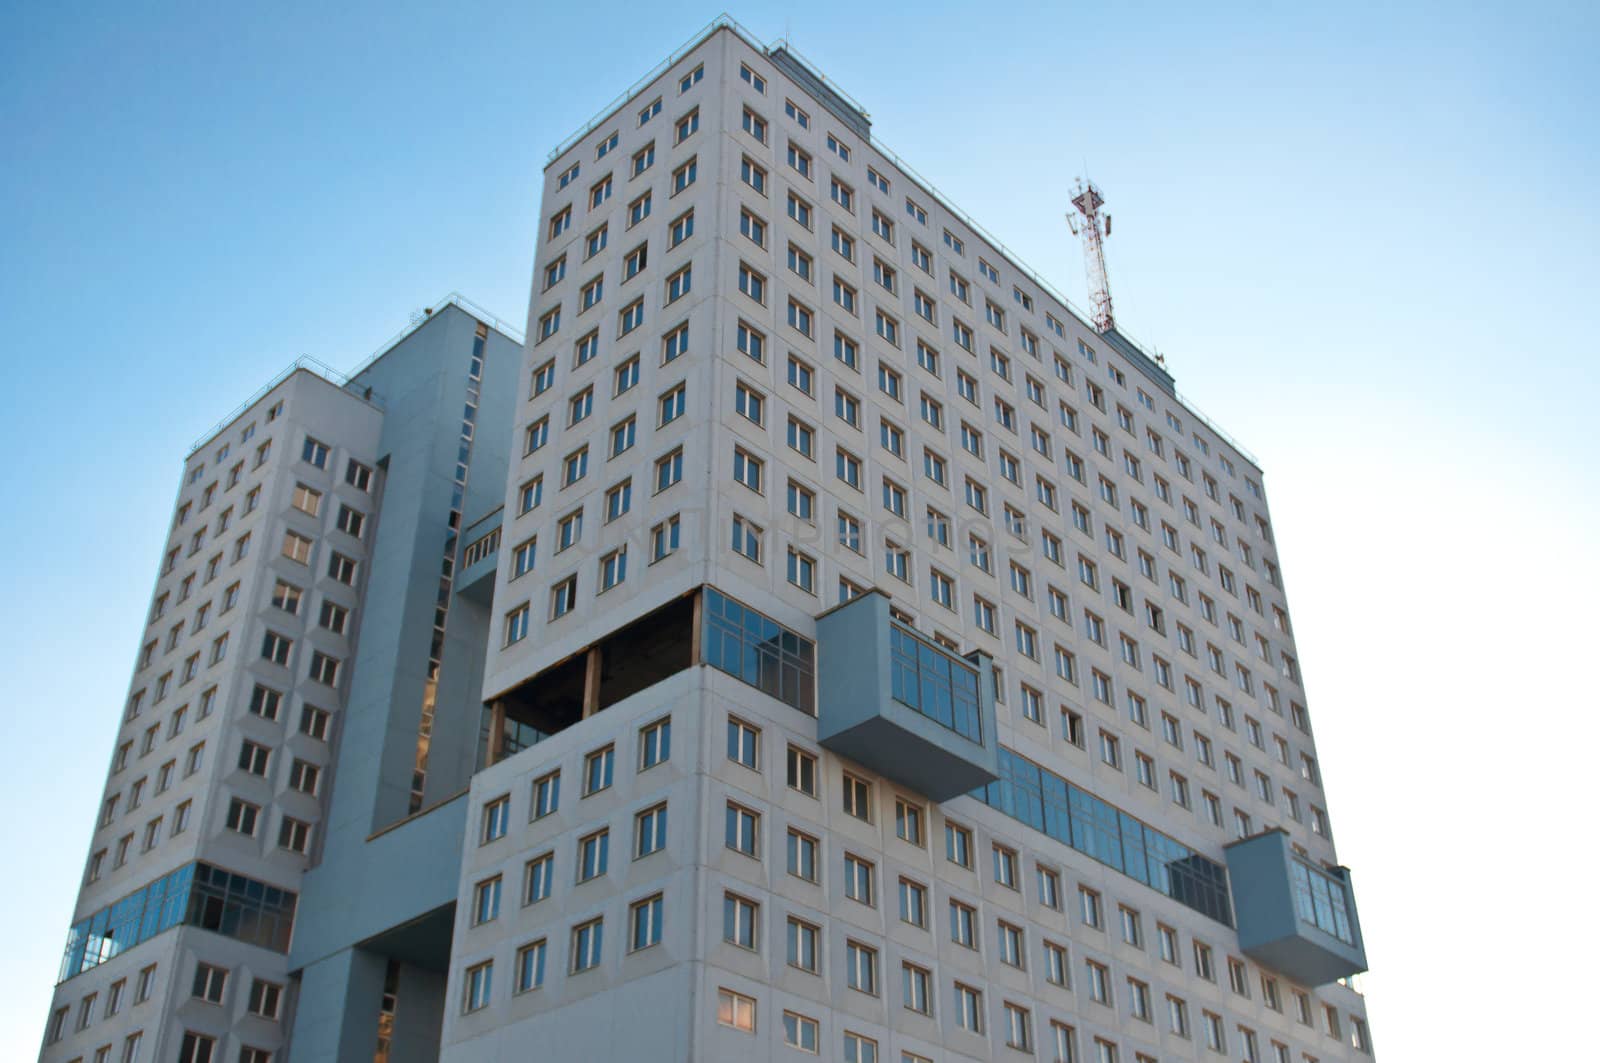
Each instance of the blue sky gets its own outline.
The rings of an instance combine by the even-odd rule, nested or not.
[[[1562,971],[1586,953],[1572,912],[1589,899],[1586,761],[1598,738],[1587,632],[1594,593],[1596,315],[1600,20],[1593,4],[1301,4],[986,5],[977,21],[970,5],[751,4],[731,12],[761,39],[790,35],[798,48],[872,113],[875,134],[1082,306],[1082,253],[1062,221],[1072,177],[1092,172],[1117,222],[1107,253],[1119,324],[1165,353],[1183,391],[1263,460],[1341,855],[1353,869],[1374,969],[1366,980],[1378,1050],[1388,1058],[1550,1057],[1588,997]],[[298,354],[349,368],[451,289],[520,325],[526,313],[542,165],[549,149],[718,12],[673,2],[599,21],[585,4],[122,5],[8,4],[0,14],[0,335],[9,386],[0,397],[0,439],[13,457],[0,525],[12,564],[7,622],[17,681],[0,735],[12,755],[2,850],[29,865],[4,888],[14,925],[0,982],[0,1026],[28,1045],[41,1028],[183,453],[216,420]]]

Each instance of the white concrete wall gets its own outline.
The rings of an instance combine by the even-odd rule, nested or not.
[[[999,740],[1219,861],[1240,809],[1254,830],[1280,825],[1315,859],[1336,860],[1333,841],[1310,830],[1311,807],[1325,808],[1319,786],[1298,774],[1301,754],[1315,755],[1310,731],[1292,723],[1291,704],[1306,704],[1279,655],[1294,655],[1292,635],[1273,622],[1284,609],[1257,468],[1109,346],[887,156],[826,114],[756,49],[732,32],[715,32],[547,168],[542,227],[570,204],[571,228],[554,240],[542,233],[529,314],[528,376],[550,358],[556,385],[518,414],[518,449],[524,427],[547,415],[550,442],[520,459],[513,454],[502,555],[538,535],[538,567],[516,581],[502,567],[496,610],[532,603],[533,635],[510,648],[490,648],[486,698],[510,688],[696,582],[710,582],[808,636],[843,581],[880,586],[925,632],[984,649],[1004,672]],[[1122,1057],[1204,1058],[1203,1010],[1223,1016],[1229,1055],[1242,1059],[1239,1026],[1256,1030],[1262,1060],[1276,1039],[1296,1061],[1357,1054],[1348,1046],[1350,1016],[1365,1013],[1359,995],[1337,985],[1310,990],[1318,1030],[1295,1022],[1294,986],[1280,982],[1283,1013],[1264,1007],[1259,969],[1247,964],[1247,999],[1226,988],[1228,956],[1238,947],[1231,930],[965,797],[929,811],[931,845],[921,853],[837,813],[838,790],[825,788],[821,804],[787,793],[770,759],[760,780],[720,760],[720,732],[729,705],[802,742],[812,741],[814,722],[717,673],[707,675],[704,696],[673,701],[675,727],[702,735],[696,902],[668,930],[672,956],[690,967],[676,983],[639,985],[611,1013],[668,1007],[669,985],[694,1021],[693,1041],[663,1024],[649,1059],[778,1055],[779,1017],[786,1006],[822,1020],[824,1052],[839,1053],[845,1029],[876,1037],[882,1058],[945,1043],[935,1058],[990,1058],[1001,1053],[1001,1003],[1030,1007],[1036,1052],[1049,1050],[1049,1019],[1061,1018],[1077,1028],[1079,1058],[1094,1058],[1096,1035],[1119,1046]],[[552,942],[552,964],[538,1002],[510,1001],[509,966],[496,976],[495,1001],[485,1014],[460,1015],[461,970],[490,954],[508,965],[517,932],[458,929],[444,1056],[452,1059],[506,1059],[531,1036],[610,1058],[605,1041],[615,1025],[576,1005],[562,973],[568,928],[595,909],[572,897],[538,916]],[[633,726],[619,705],[489,771],[474,782],[473,802],[507,791],[526,802],[526,783],[555,758],[570,760]],[[878,862],[882,889],[911,873],[931,886],[930,933],[901,927],[884,905],[872,912],[833,897],[845,846]],[[647,571],[635,553],[625,586],[597,595],[596,562],[622,534],[677,510],[696,515],[679,556]],[[717,841],[725,788],[748,788],[769,814],[768,857],[758,868],[729,860]],[[772,844],[788,815],[807,816],[821,832],[829,859],[827,894],[793,883]],[[760,957],[731,956],[719,942],[722,884],[735,880],[762,900],[769,931]],[[796,976],[782,966],[782,912],[810,912],[829,929],[823,977]],[[859,934],[883,950],[878,1001],[840,989],[845,934]],[[898,956],[919,955],[936,969],[935,1022],[899,1008]],[[715,1026],[715,985],[728,985],[760,1000],[754,1038]],[[979,905],[985,945],[978,955],[949,945],[946,899],[963,895]],[[686,482],[653,500],[638,490],[651,461],[681,441],[689,448]],[[984,1040],[951,1028],[953,980],[987,986]],[[946,813],[977,831],[979,873],[956,870],[941,855]],[[1002,915],[1026,922],[1029,971],[996,965],[994,935]],[[634,524],[608,529],[600,518],[603,490],[626,474],[636,479]],[[995,886],[987,864],[993,839],[1016,847],[1022,855],[1022,894]],[[1047,937],[1069,947],[1071,991],[1043,985],[1039,943]],[[690,417],[655,433],[655,398],[669,383],[685,378]],[[604,433],[629,410],[639,417],[638,445],[623,459],[603,461]],[[729,549],[735,512],[766,528],[762,566]],[[1110,966],[1115,1007],[1088,1003],[1083,962],[1091,957]],[[571,573],[579,577],[579,610],[547,623],[550,588]],[[1036,865],[1061,870],[1065,913],[1037,906]],[[690,154],[698,154],[700,179],[681,203],[666,198],[668,175]],[[685,317],[692,323],[690,354],[660,368],[661,336]],[[613,369],[635,350],[642,351],[643,380],[620,399],[609,397]],[[582,547],[555,553],[556,522],[581,504],[586,509]],[[816,589],[807,593],[785,579],[791,544],[817,560]],[[1084,928],[1076,915],[1079,884],[1102,891],[1105,931]],[[817,492],[815,526],[785,513],[790,477]],[[732,481],[735,446],[765,462],[760,495]],[[664,306],[666,277],[691,258],[695,290],[685,306]],[[682,249],[665,251],[669,223],[694,202],[697,235]],[[580,485],[560,489],[561,459],[587,443],[591,469]],[[843,486],[834,476],[834,446],[863,459],[862,491]],[[817,429],[814,461],[784,444],[792,413]],[[1123,946],[1116,930],[1120,903],[1140,911],[1144,949]],[[764,366],[734,347],[738,321],[767,334]],[[737,381],[765,396],[762,426],[734,412]],[[625,233],[623,211],[647,183],[655,190],[650,219]],[[862,554],[843,550],[834,539],[838,512],[863,523]],[[615,338],[618,312],[645,293],[646,321],[631,337]],[[1154,950],[1158,920],[1178,931],[1181,966],[1164,964]],[[1150,984],[1152,1024],[1129,1016],[1128,977]],[[597,412],[577,427],[567,426],[570,397],[593,382]],[[885,539],[912,550],[908,584],[884,571]],[[1166,1033],[1166,995],[1188,1003],[1189,1039]],[[600,326],[600,357],[573,369],[573,344],[592,326]],[[954,612],[935,603],[928,572],[935,565],[955,580]],[[786,361],[793,352],[815,373],[809,397],[786,384]],[[741,262],[768,278],[764,305],[738,292]],[[953,519],[950,548],[935,544],[923,517],[929,505]],[[673,121],[699,107],[701,130],[677,149],[669,147]],[[908,490],[907,521],[883,510],[885,475]],[[861,404],[860,429],[835,417],[835,387],[847,389]],[[543,505],[518,518],[518,487],[544,476]],[[852,371],[833,358],[836,329],[859,344],[861,363]],[[581,261],[584,237],[603,221],[612,226],[608,250]],[[625,252],[649,238],[645,275],[623,282]],[[657,160],[644,176],[628,181],[628,159],[654,138]],[[1061,708],[1085,718],[1086,749],[1064,742]],[[608,977],[633,986],[617,937],[608,938]],[[1194,974],[1192,942],[1213,948],[1216,984]],[[785,324],[790,297],[815,315],[811,338]],[[880,445],[880,419],[889,419],[906,434],[903,458]],[[763,249],[739,234],[741,207],[767,225]],[[767,170],[764,197],[738,179],[747,155]],[[968,508],[961,491],[968,476],[989,493],[987,516]],[[1053,673],[1056,643],[1076,655],[1077,684]],[[1021,683],[1042,692],[1043,721],[1023,719]],[[605,299],[585,313],[577,294],[596,275],[604,275]],[[784,215],[791,190],[812,206],[809,231]],[[814,261],[810,283],[786,265],[791,240]],[[967,557],[973,532],[988,542],[992,571],[980,571]],[[799,176],[786,162],[791,139],[811,155],[812,177]],[[1324,1003],[1342,1012],[1344,1042],[1320,1032]],[[1015,538],[1001,526],[1007,502],[1027,516],[1027,535]],[[1039,660],[1017,652],[1016,623],[1038,632]],[[766,145],[740,130],[745,106],[769,125]],[[846,181],[856,202],[849,212],[829,200],[830,178]],[[836,274],[857,291],[854,313],[833,304]],[[1101,730],[1121,743],[1122,769],[1097,754]],[[856,241],[852,263],[829,249],[835,225]],[[897,346],[874,336],[875,311],[899,323]],[[609,170],[616,189],[592,212],[588,190]],[[924,447],[947,462],[945,486],[923,471]],[[462,911],[481,868],[470,846],[463,874]],[[924,392],[944,406],[937,429],[918,417]],[[901,374],[901,398],[878,389],[878,365]],[[1169,799],[1169,772],[1188,780],[1191,808]],[[974,597],[996,607],[992,635],[975,623]],[[983,432],[982,458],[961,446],[963,421]],[[917,339],[939,351],[937,375],[918,366]],[[1009,586],[1013,560],[1030,572],[1031,598]],[[1129,719],[1127,692],[1147,700],[1148,728]],[[540,836],[570,862],[577,826],[555,838]],[[1154,760],[1155,789],[1135,777],[1135,753]],[[1085,636],[1084,610],[1103,620],[1105,646]],[[936,300],[935,325],[914,312],[914,292]],[[1179,720],[1182,749],[1162,737],[1161,713]],[[874,283],[874,259],[893,267],[894,292]],[[871,211],[893,221],[892,242],[871,233]],[[566,277],[545,289],[545,267],[567,255]],[[561,329],[539,340],[539,322],[559,304]],[[1092,695],[1091,669],[1112,684],[1109,704]],[[704,80],[680,95],[678,78],[703,63]],[[1164,633],[1143,620],[1146,599],[1164,611]],[[1016,486],[1000,475],[1001,451],[1021,466]],[[1218,795],[1222,825],[1205,818],[1203,792]],[[659,95],[662,114],[640,128],[637,112]],[[1044,530],[1060,538],[1060,565],[1044,556]],[[1094,587],[1079,581],[1078,555],[1098,566]],[[738,77],[742,62],[767,81],[763,94]],[[1015,411],[1014,433],[996,422],[996,399]],[[1053,483],[1054,513],[1038,501],[1036,479]],[[1113,577],[1131,588],[1126,614],[1112,598]],[[1049,587],[1067,595],[1064,619],[1051,616]],[[1049,433],[1048,455],[1030,448],[1030,426]],[[972,353],[954,342],[957,319],[974,333]],[[958,370],[977,383],[976,403],[960,396]],[[1124,633],[1138,643],[1138,666],[1118,651]],[[809,113],[809,129],[785,115],[786,99]],[[1256,771],[1269,778],[1271,804],[1254,795]],[[1207,644],[1223,654],[1223,675],[1208,670]],[[1214,767],[1197,763],[1199,737],[1212,745]],[[1154,657],[1169,664],[1170,690],[1156,682]],[[952,294],[953,270],[970,288],[970,304]],[[1074,529],[1074,502],[1089,513],[1090,532]],[[1243,786],[1224,774],[1228,754],[1238,757]],[[1010,379],[993,368],[991,349],[1010,359]],[[1186,677],[1203,692],[1198,708],[1185,702]],[[1239,689],[1235,665],[1248,668],[1254,693]],[[1107,529],[1123,536],[1125,559],[1108,547]],[[1069,451],[1084,463],[1081,483],[1068,474]],[[607,900],[608,922],[625,910],[622,894]],[[848,163],[825,145],[829,134],[849,148]],[[615,130],[619,144],[603,160],[596,149]],[[1193,631],[1193,656],[1178,641],[1178,624]],[[985,301],[1003,312],[1001,327],[985,322]],[[1187,603],[1171,594],[1171,575],[1187,583]],[[1263,749],[1249,742],[1247,719],[1258,720]],[[566,190],[557,177],[576,163],[581,174]],[[1296,793],[1301,819],[1287,815],[1285,791]],[[1099,495],[1100,478],[1116,486],[1116,505]],[[931,275],[915,263],[914,244],[932,259]],[[663,683],[627,703],[669,696]],[[1191,547],[1207,553],[1208,572],[1191,562]],[[928,214],[925,224],[908,214],[908,197]],[[1132,502],[1148,511],[1148,529],[1135,522]],[[830,787],[842,765],[823,756]],[[1076,411],[1076,430],[1064,426],[1062,404]],[[886,194],[869,181],[869,168],[890,183]],[[1232,591],[1220,585],[1219,565],[1233,572]],[[1288,764],[1275,756],[1275,737],[1288,744]],[[1232,728],[1220,716],[1219,699],[1232,704]],[[1149,555],[1153,578],[1140,573],[1139,552]],[[1200,610],[1202,593],[1214,602],[1213,620]]]
[[[105,795],[121,794],[117,815],[95,831],[89,851],[109,850],[99,879],[84,884],[73,918],[81,919],[195,858],[294,891],[310,858],[278,847],[280,820],[286,814],[313,824],[312,846],[332,776],[333,745],[360,619],[367,543],[376,528],[381,472],[374,470],[371,491],[359,491],[344,482],[347,459],[374,465],[381,411],[305,370],[291,375],[189,458],[184,470],[168,547],[180,547],[177,565],[159,576],[152,597],[152,617],[139,645],[156,639],[155,657],[134,674],[129,697],[143,690],[139,715],[124,720],[115,743],[134,742],[126,767],[111,772]],[[233,1059],[243,1044],[275,1052],[282,1046],[294,999],[284,956],[209,933],[179,929],[133,948],[111,962],[58,985],[52,1006],[77,1008],[85,994],[99,992],[94,1023],[44,1048],[41,1060],[71,1060],[109,1042],[120,1055],[125,1037],[142,1029],[141,1059],[176,1057],[184,1028],[220,1037],[218,1050]],[[137,972],[154,961],[160,966],[152,1001],[103,1018],[108,984],[127,977],[129,1002]],[[255,976],[283,985],[282,1019],[269,1023],[246,1015],[247,994]],[[190,1000],[195,963],[202,961],[230,969],[223,1007]],[[261,806],[255,836],[246,838],[224,825],[234,794]],[[277,720],[269,722],[248,712],[257,681],[284,692]],[[240,745],[247,738],[272,749],[266,778],[239,769]],[[336,690],[308,678],[314,649],[343,660]],[[301,707],[308,702],[332,714],[327,742],[299,732]],[[289,776],[296,758],[317,765],[323,773],[315,796],[291,789]],[[287,667],[262,660],[262,638],[268,629],[295,641]],[[299,612],[291,616],[270,604],[279,577],[303,588]],[[357,585],[350,588],[326,575],[331,550],[358,561]],[[346,634],[336,635],[317,624],[325,598],[350,609]],[[314,540],[308,565],[282,555],[285,533],[290,528]],[[367,515],[362,540],[336,528],[341,501]],[[323,492],[315,518],[291,506],[297,483]],[[300,460],[307,435],[329,445],[326,468],[318,469]],[[118,838],[133,832],[132,857],[120,869],[111,866]],[[189,683],[178,682],[186,657],[201,652],[200,673]],[[158,844],[146,852],[142,847],[146,823],[162,818]],[[173,835],[175,809],[184,801],[192,802],[186,831]],[[153,793],[162,764],[175,762],[170,790]],[[225,659],[210,666],[211,645],[225,631],[229,637]],[[184,775],[189,750],[205,744],[200,771]],[[201,693],[215,687],[214,711],[200,719]],[[128,809],[130,791],[142,778],[145,796],[137,810]],[[222,612],[224,590],[237,582],[238,604]],[[159,727],[155,748],[141,755],[146,728]],[[157,701],[156,683],[173,671],[169,694]],[[181,639],[169,651],[166,636],[174,624],[183,624]],[[234,562],[235,543],[249,535],[248,555]],[[194,615],[208,605],[211,620],[195,632]],[[191,536],[207,527],[205,545],[191,554]],[[245,464],[237,486],[227,487],[230,468]],[[219,574],[207,581],[207,564],[220,552]],[[271,440],[269,457],[256,467],[257,448]],[[260,501],[247,513],[245,497],[257,489]],[[182,584],[193,576],[192,592],[179,602]],[[165,594],[168,605],[158,618],[153,604]],[[233,513],[225,532],[218,527],[224,510]],[[182,710],[184,723],[176,734],[173,720]],[[281,402],[281,412],[269,422],[266,414]],[[201,507],[208,486],[215,500]]]

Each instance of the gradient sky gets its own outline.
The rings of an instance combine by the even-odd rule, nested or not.
[[[1341,859],[1352,867],[1373,970],[1365,978],[1376,1048],[1386,1060],[1564,1058],[1592,1006],[1594,856],[1588,757],[1600,741],[1593,643],[1600,491],[1595,465],[1600,27],[1596,4],[1080,4],[807,4],[803,13],[760,2],[731,12],[762,40],[784,36],[872,113],[875,134],[1082,306],[1082,253],[1062,221],[1072,177],[1092,172],[1117,219],[1107,258],[1119,325],[1164,352],[1183,392],[1262,459]],[[0,825],[8,951],[0,975],[0,1055],[31,1059],[43,1023],[184,454],[199,435],[297,355],[351,368],[407,323],[410,313],[456,289],[519,327],[525,316],[546,152],[718,13],[667,1],[615,18],[584,4],[24,4],[0,4],[0,349],[9,385],[0,396],[0,443],[12,457],[0,502],[16,685],[0,720],[10,813]]]

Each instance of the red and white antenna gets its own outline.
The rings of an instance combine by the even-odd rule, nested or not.
[[[1111,215],[1099,213],[1105,201],[1095,185],[1080,178],[1077,182],[1077,193],[1071,201],[1079,214],[1067,213],[1066,218],[1074,234],[1083,236],[1090,302],[1093,310],[1093,325],[1101,333],[1114,329],[1114,322],[1102,240],[1109,237],[1111,229]]]

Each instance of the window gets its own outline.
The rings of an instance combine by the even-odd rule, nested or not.
[[[877,995],[878,954],[876,949],[857,941],[847,939],[846,948],[846,964],[847,984],[850,988],[873,996]]]
[[[1004,1005],[1006,1043],[1009,1047],[1025,1052],[1032,1052],[1030,1013],[1027,1009],[1007,1001]]]
[[[746,264],[741,263],[738,275],[738,285],[739,291],[758,303],[765,304],[765,293],[766,277]]]
[[[767,140],[767,123],[764,118],[749,108],[745,108],[742,113],[741,128],[759,143],[765,144]]]
[[[740,214],[739,231],[744,236],[760,247],[765,247],[767,227],[765,222],[758,216],[746,209],[742,209]]]
[[[972,835],[970,829],[946,822],[947,860],[970,870],[972,866]]]
[[[575,974],[591,969],[599,964],[603,942],[603,919],[595,919],[574,927],[572,933],[571,958],[570,971]]]
[[[472,914],[473,925],[479,925],[498,918],[502,878],[496,876],[478,883],[475,887]]]
[[[303,854],[309,849],[311,824],[285,815],[280,822],[278,845],[282,849]]]
[[[725,893],[723,909],[723,940],[738,947],[758,952],[759,905],[755,902],[732,893]]]
[[[636,951],[658,944],[661,939],[663,910],[663,895],[659,893],[630,904],[630,951]]]
[[[1021,928],[1001,920],[998,927],[999,957],[1002,963],[1012,967],[1021,968],[1025,966],[1025,954],[1024,933]]]
[[[845,856],[845,896],[869,907],[875,907],[875,866],[870,862],[847,852]]]
[[[632,177],[643,173],[656,163],[656,142],[650,141],[634,153],[634,168],[632,168]]]
[[[560,772],[556,771],[535,779],[531,788],[532,796],[531,819],[536,820],[552,814],[558,810],[559,806]]]
[[[247,835],[254,835],[261,810],[258,806],[236,797],[231,799],[225,822],[228,829]]]
[[[214,1004],[222,1004],[228,973],[225,969],[202,962],[197,964],[192,989],[192,997]]]
[[[337,552],[330,552],[327,575],[338,582],[354,587],[356,581],[357,565],[355,560]]]
[[[603,829],[578,839],[578,882],[583,883],[605,875],[608,864],[609,842],[609,830]]]
[[[765,399],[761,394],[742,382],[738,382],[736,386],[735,409],[737,413],[758,426],[762,424],[763,420]]]
[[[683,191],[693,184],[697,176],[697,158],[691,158],[673,171],[672,178],[672,194],[675,195]]]
[[[678,549],[680,540],[680,520],[676,514],[666,520],[653,526],[651,530],[651,563],[661,560]]]
[[[543,985],[546,949],[546,942],[542,939],[519,948],[516,960],[516,980],[515,991],[519,993],[526,992],[540,988]]]
[[[921,806],[897,797],[895,802],[896,816],[896,834],[898,838],[920,848],[923,844],[923,824],[924,810]]]
[[[330,686],[337,686],[341,661],[319,651],[313,651],[309,676],[314,681]]]
[[[464,1013],[470,1013],[487,1007],[492,988],[493,961],[487,961],[467,968],[464,978],[464,997],[462,1009]]]
[[[185,1030],[180,1044],[179,1063],[213,1063],[215,1056],[216,1041],[213,1037]]]
[[[524,869],[524,884],[523,905],[529,905],[550,897],[553,882],[553,853],[544,853],[527,862]]]
[[[1079,886],[1081,918],[1084,925],[1096,929],[1103,929],[1102,901],[1099,893],[1087,887]]]
[[[726,807],[725,824],[725,846],[753,858],[759,858],[759,813],[729,801]]]
[[[699,106],[678,120],[677,125],[672,126],[672,142],[678,145],[695,134],[699,129]]]
[[[308,436],[303,442],[302,457],[303,461],[319,469],[326,469],[329,452],[328,446]]]
[[[671,719],[667,718],[648,724],[639,730],[639,770],[643,771],[669,759],[670,755]]]
[[[311,539],[291,531],[285,533],[282,550],[283,557],[301,564],[308,564],[312,543]]]
[[[927,925],[927,887],[902,877],[899,881],[899,917],[901,921],[913,926],[926,929]]]
[[[683,460],[683,451],[681,447],[675,449],[655,462],[655,489],[657,493],[663,491],[679,482],[682,478]],[[676,523],[673,527],[675,539]]]
[[[1045,976],[1048,983],[1065,988],[1069,987],[1068,964],[1067,951],[1065,947],[1052,942],[1044,941]]]
[[[133,1003],[138,1004],[148,1000],[153,990],[157,966],[152,964],[140,970],[136,983]]]
[[[482,824],[480,834],[480,844],[487,844],[505,836],[509,817],[509,797],[503,796],[485,804],[482,815]]]
[[[665,803],[640,811],[635,817],[635,844],[634,855],[635,859],[645,857],[664,848],[666,838],[667,820],[667,807]]]
[[[614,746],[610,745],[586,755],[585,762],[583,796],[586,797],[611,787],[613,779],[614,757]]]
[[[718,988],[717,1019],[719,1025],[726,1026],[744,1032],[755,1032],[756,1002],[754,998],[723,988]]]
[[[539,505],[542,497],[542,477],[536,477],[520,485],[518,496],[518,516],[523,515],[531,511]]]
[[[787,837],[787,872],[791,875],[811,883],[817,883],[819,879],[819,864],[818,859],[820,843],[817,839],[794,828],[790,828]]]
[[[694,213],[692,209],[683,213],[672,221],[669,231],[669,249],[675,248],[685,242],[694,233]]]
[[[732,520],[732,549],[737,553],[758,564],[761,564],[761,546],[762,528],[735,514]]]
[[[842,808],[845,813],[864,822],[872,822],[871,808],[872,800],[870,783],[845,771],[843,775],[842,796]]]
[[[787,1011],[783,1012],[784,1045],[813,1054],[818,1053],[819,1025],[817,1020]]]
[[[786,210],[789,217],[807,230],[812,229],[812,208],[810,204],[791,192],[787,197],[786,204]],[[791,165],[796,157],[796,150],[791,146],[790,153]],[[809,163],[809,157],[800,152],[800,158]]]
[[[589,475],[589,447],[580,447],[562,459],[562,487],[569,487],[580,480]]]
[[[293,758],[289,781],[291,789],[314,796],[317,792],[320,780],[321,769],[316,765],[299,758]],[[500,829],[504,831],[503,818]]]
[[[786,578],[790,584],[808,593],[815,593],[815,577],[816,563],[814,559],[790,546],[787,552],[787,563]]]
[[[1018,882],[1018,853],[1013,849],[996,843],[993,847],[994,879],[998,884],[1014,890],[1020,889]]]
[[[1110,1006],[1112,1005],[1109,968],[1104,965],[1093,960],[1085,960],[1085,970],[1091,999],[1095,1002]]]
[[[957,1025],[975,1034],[983,1035],[983,1011],[982,994],[980,990],[960,983],[955,983],[955,1004]]]
[[[753,770],[758,770],[760,729],[731,716],[727,720],[727,758]]]
[[[248,1012],[273,1021],[279,1018],[282,995],[282,985],[256,978],[252,982],[248,998]]]
[[[321,606],[319,616],[319,626],[335,634],[344,634],[346,629],[349,615],[348,609],[333,602],[325,600]]]
[[[765,169],[746,156],[741,160],[741,180],[759,194],[765,196],[767,173]]]

